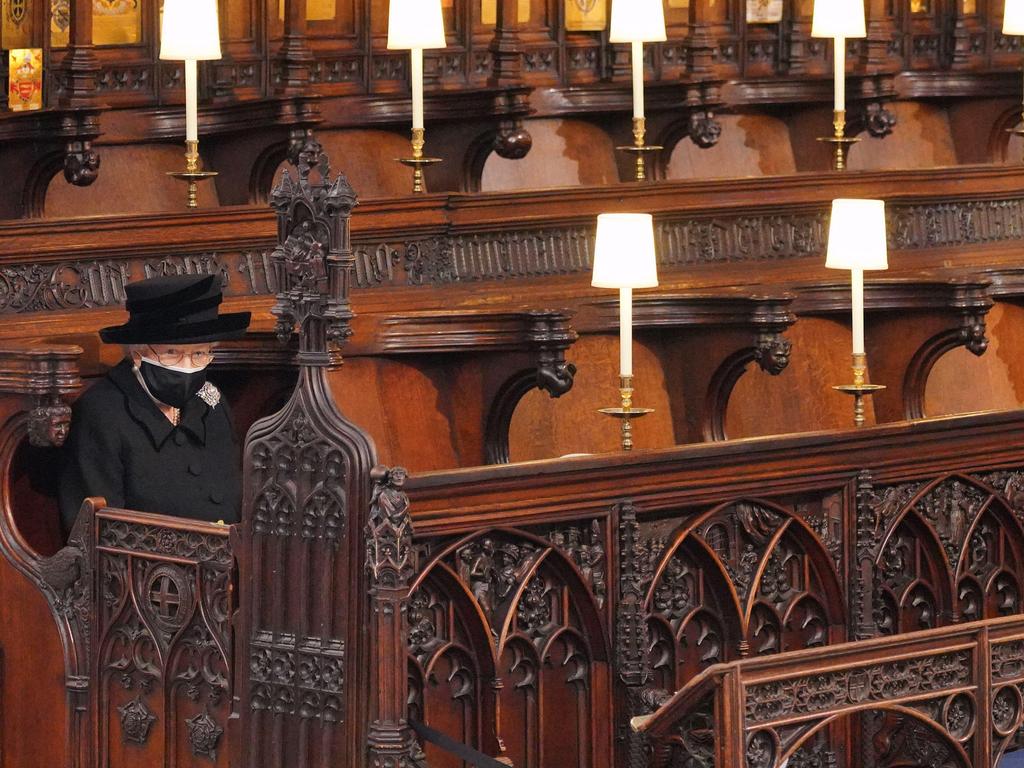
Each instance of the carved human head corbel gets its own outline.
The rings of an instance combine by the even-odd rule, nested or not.
[[[28,422],[28,434],[30,444],[35,447],[62,447],[66,440],[70,429],[71,417],[71,408],[64,404],[52,404],[40,405],[31,411]]]

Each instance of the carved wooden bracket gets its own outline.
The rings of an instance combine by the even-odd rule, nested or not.
[[[678,392],[686,406],[678,409],[686,416],[673,415],[677,442],[725,440],[725,419],[729,399],[737,382],[752,361],[770,375],[779,375],[788,364],[792,343],[782,335],[797,319],[790,309],[794,297],[790,294],[762,295],[743,289],[733,289],[714,294],[685,294],[637,295],[634,299],[634,325],[636,338],[664,348],[660,355],[666,362],[666,379],[678,383]],[[618,328],[617,301],[594,304],[601,314],[595,320],[599,331],[612,331]]]
[[[916,352],[907,369],[903,387],[905,416],[909,419],[916,419],[925,417],[924,399],[927,382],[932,369],[938,360],[949,351],[962,346],[976,356],[981,356],[988,349],[988,340],[986,334],[985,316],[993,304],[991,298],[985,295],[986,304],[972,308],[966,306],[960,315],[960,326],[934,335]]]
[[[16,345],[0,349],[0,393],[25,395],[23,405],[29,413],[27,427],[30,443],[37,447],[61,447],[66,439],[70,420],[70,408],[65,398],[79,391],[81,384],[78,368],[78,359],[83,350],[76,346],[37,347],[29,345]]]
[[[578,337],[571,324],[572,313],[561,310],[526,310],[518,312],[497,312],[490,310],[453,310],[442,312],[413,313],[388,317],[379,324],[375,346],[386,354],[419,355],[429,352],[434,363],[438,354],[454,354],[461,358],[449,370],[482,358],[487,360],[488,374],[485,379],[478,417],[473,415],[474,402],[470,400],[460,403],[460,410],[468,422],[477,421],[483,429],[482,461],[491,464],[509,462],[509,430],[515,409],[526,394],[534,389],[540,389],[557,399],[571,390],[576,369],[566,358],[566,352]],[[417,366],[418,358],[410,358],[409,364]]]
[[[851,87],[853,98],[847,112],[847,136],[854,136],[865,131],[873,138],[883,138],[891,134],[897,123],[897,117],[885,106],[888,100],[895,98],[897,94],[894,83],[894,77],[890,74],[882,73],[851,78]]]
[[[529,98],[533,88],[511,88],[496,95],[495,100],[494,113],[506,115],[500,121],[493,139],[493,147],[496,154],[505,159],[517,160],[526,157],[532,147],[533,140],[528,130],[524,127],[523,118],[533,111],[529,104]]]
[[[963,346],[976,355],[982,355],[987,348],[985,317],[993,304],[991,282],[988,278],[954,276],[946,279],[929,280],[895,279],[869,280],[865,286],[865,309],[868,315],[867,344],[869,374],[871,381],[889,387],[875,396],[874,404],[877,421],[895,421],[925,416],[924,397],[928,377],[937,360],[952,349]],[[850,291],[848,282],[798,288],[799,295],[795,306],[799,315],[838,315],[849,323]]]

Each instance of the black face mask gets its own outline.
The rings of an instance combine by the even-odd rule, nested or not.
[[[179,371],[152,364],[144,360],[140,363],[140,372],[151,394],[158,400],[166,405],[181,409],[191,397],[195,395],[203,386],[206,382],[206,368],[190,372]]]

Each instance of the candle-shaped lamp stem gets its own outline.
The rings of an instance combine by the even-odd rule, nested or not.
[[[632,40],[631,45],[632,86],[633,98],[633,115],[635,119],[643,119],[645,115],[644,86],[644,65],[643,42],[639,40]]]
[[[834,41],[834,111],[839,112],[845,112],[846,47],[845,37],[837,36]]]
[[[411,79],[412,101],[412,127],[414,131],[424,129],[424,97],[423,66],[423,48],[412,48],[411,53]]]
[[[184,63],[185,78],[186,130],[186,142],[198,142],[198,91],[197,60],[188,58]]]
[[[851,270],[852,304],[852,350],[854,355],[865,355],[864,312],[864,270],[855,268]]]
[[[620,291],[620,376],[625,377],[632,377],[633,373],[632,346],[633,342],[632,321],[632,287],[622,287]]]

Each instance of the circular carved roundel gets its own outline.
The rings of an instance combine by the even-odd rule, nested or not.
[[[958,694],[946,703],[944,715],[945,725],[950,734],[959,741],[963,741],[973,734],[975,722],[975,710],[973,698],[966,694]]]
[[[1016,730],[1022,714],[1022,704],[1021,695],[1016,686],[1012,685],[1007,685],[997,691],[993,699],[992,710],[993,725],[997,733],[1002,736],[1008,736]]]
[[[160,628],[166,631],[173,631],[181,627],[187,618],[190,606],[191,598],[188,581],[178,569],[164,565],[153,570],[147,579],[145,594],[152,614]]]
[[[776,743],[770,731],[763,730],[755,733],[748,739],[746,753],[746,768],[770,768],[775,764]]]

